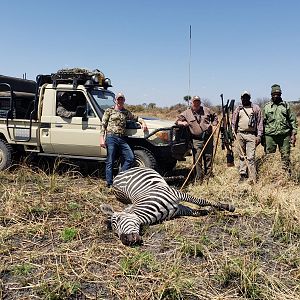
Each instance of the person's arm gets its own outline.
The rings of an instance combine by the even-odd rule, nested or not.
[[[69,111],[67,110],[62,106],[58,106],[57,109],[57,115],[61,117],[67,118],[71,118],[76,115],[76,112]]]
[[[148,131],[148,128],[146,123],[144,119],[139,117],[138,116],[138,121],[141,125],[142,128],[144,132]]]
[[[175,122],[176,125],[187,127],[189,126],[189,123],[188,123],[186,118],[184,114],[184,112],[182,113],[178,116],[176,121]]]
[[[100,131],[100,146],[104,148],[106,148],[105,136],[107,127],[108,125],[108,123],[110,116],[109,110],[105,110],[104,114],[102,118],[102,125]]]
[[[294,147],[296,143],[296,138],[298,126],[298,122],[295,114],[291,110],[289,105],[288,114],[288,116],[291,128],[291,143]]]
[[[231,123],[232,131],[236,133],[237,133],[237,121],[239,112],[239,108],[237,107],[234,111],[232,115]]]
[[[211,115],[211,122],[213,126],[219,125],[218,124],[218,118],[216,113],[212,112]]]
[[[147,127],[146,123],[143,118],[137,116],[132,113],[128,110],[127,111],[127,118],[128,120],[132,120],[139,123],[141,126],[144,132],[147,131],[148,131],[148,127]]]
[[[257,106],[255,111],[257,120],[256,125],[256,133],[257,131],[256,139],[255,143],[257,147],[260,143],[262,143],[262,138],[264,131],[263,125],[264,127],[263,120],[263,114],[259,106]]]
[[[177,119],[176,124],[179,125],[186,127],[189,125],[187,121],[185,120],[178,120]]]
[[[294,115],[294,111],[293,113],[289,107],[289,118],[292,131],[292,134],[296,135],[297,133],[298,126],[298,122],[295,113]]]

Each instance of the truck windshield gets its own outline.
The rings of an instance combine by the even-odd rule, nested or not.
[[[93,98],[94,99],[97,106],[100,110],[103,113],[105,109],[114,106],[114,93],[110,92],[112,91],[104,90],[100,89],[102,90],[93,89],[95,90],[90,90],[90,93]]]

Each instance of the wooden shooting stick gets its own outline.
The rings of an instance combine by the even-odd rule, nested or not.
[[[208,143],[213,136],[216,130],[220,127],[221,123],[220,121],[219,123],[214,129],[205,143],[201,151],[199,156],[196,161],[193,165],[190,171],[180,189],[180,192],[184,187],[190,176],[196,165],[201,158],[204,151]]]

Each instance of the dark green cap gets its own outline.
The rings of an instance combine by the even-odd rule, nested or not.
[[[273,84],[271,88],[271,94],[276,93],[282,93],[280,85],[276,84]]]

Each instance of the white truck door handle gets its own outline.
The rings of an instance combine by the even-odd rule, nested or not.
[[[62,128],[63,126],[64,125],[56,124],[55,127],[57,127]]]

